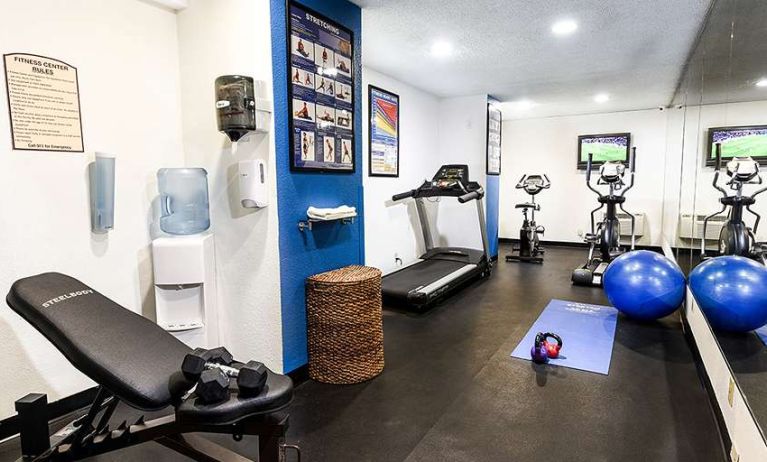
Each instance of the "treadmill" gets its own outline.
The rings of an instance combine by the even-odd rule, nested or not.
[[[392,200],[396,202],[410,198],[414,199],[426,249],[426,253],[410,265],[384,276],[382,282],[383,299],[386,304],[403,306],[416,311],[423,311],[439,300],[467,283],[490,275],[491,267],[488,257],[488,246],[483,205],[484,190],[477,182],[469,181],[468,165],[443,165],[430,181],[425,181],[419,188],[393,196]],[[461,204],[475,200],[477,209],[483,249],[475,249],[459,247],[434,247],[431,230],[424,203],[425,198],[456,197]]]

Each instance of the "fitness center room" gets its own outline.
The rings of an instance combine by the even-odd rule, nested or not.
[[[767,3],[763,0],[475,0],[0,0],[0,53],[3,59],[0,99],[0,289],[6,298],[0,309],[4,371],[0,376],[0,461],[327,461],[331,462],[688,461],[767,462],[767,222]]]

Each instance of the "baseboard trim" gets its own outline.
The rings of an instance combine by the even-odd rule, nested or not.
[[[293,380],[295,387],[309,380],[310,379],[308,369],[308,363],[286,374]]]
[[[558,247],[581,248],[587,249],[590,246],[584,242],[561,241],[549,240],[541,240],[541,245],[545,246]],[[658,252],[662,252],[661,246],[636,245],[636,250],[648,250]],[[515,244],[519,243],[519,239],[515,238],[499,238],[499,243],[510,244]]]
[[[47,404],[48,414],[48,422],[52,421],[84,408],[91,404],[95,398],[98,388],[93,387]],[[10,438],[16,435],[20,432],[20,426],[18,416],[14,415],[0,421],[0,441]]]

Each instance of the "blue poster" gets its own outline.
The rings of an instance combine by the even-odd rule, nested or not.
[[[369,107],[370,119],[369,142],[369,172],[370,176],[388,176],[397,177],[399,170],[399,99],[397,95],[373,86],[369,86]]]
[[[290,77],[291,141],[291,168],[298,170],[326,170],[354,172],[353,90],[354,86],[352,36],[351,31],[318,14],[292,2],[289,9],[290,21]]]

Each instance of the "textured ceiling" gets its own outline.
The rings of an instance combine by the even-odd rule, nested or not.
[[[487,93],[504,102],[527,100],[535,103],[525,110],[514,104],[504,104],[505,118],[531,117],[652,108],[670,103],[685,63],[710,5],[710,0],[414,0],[352,0],[363,8],[363,61],[365,65],[441,97]],[[439,38],[454,43],[455,52],[452,57],[442,60],[430,56],[430,45]],[[556,37],[551,32],[551,25],[559,19],[574,19],[579,25],[578,31],[568,37]],[[601,92],[609,93],[611,101],[601,104],[593,102],[594,95]]]
[[[709,104],[763,100],[767,99],[767,87],[757,87],[755,83],[767,77],[767,0],[718,0],[710,13],[709,19],[692,56],[687,73],[674,102],[681,104]]]

